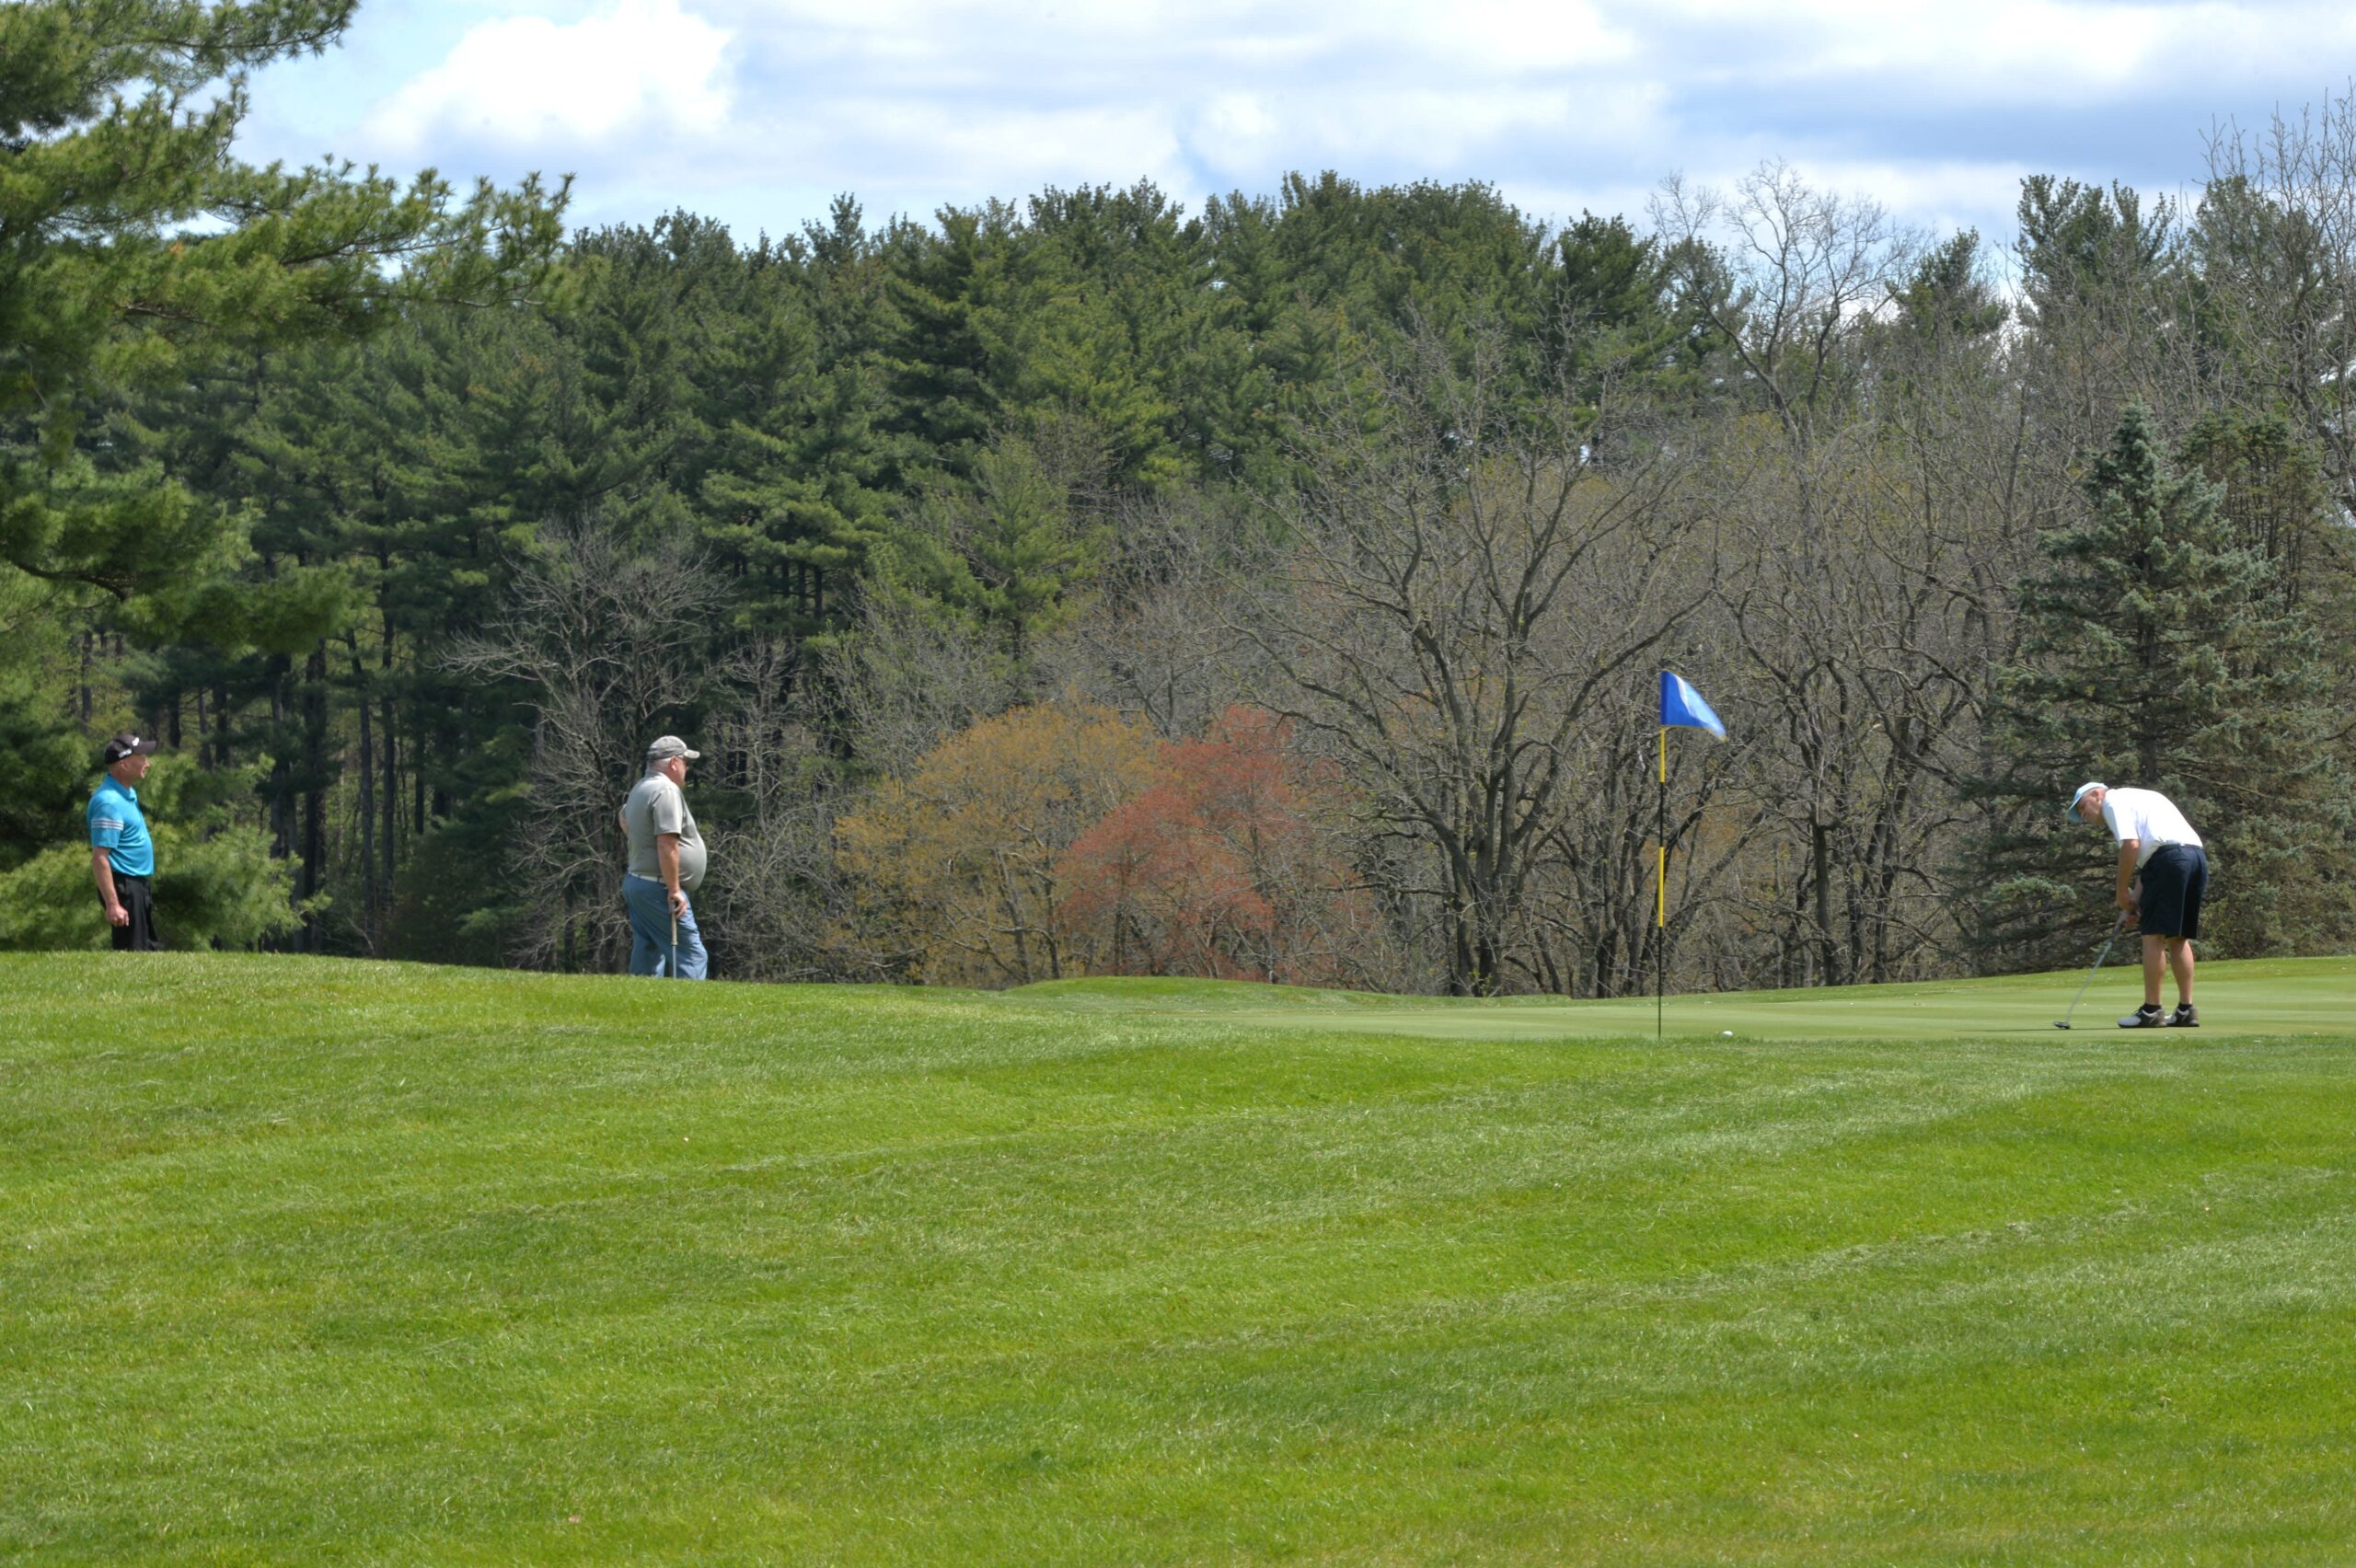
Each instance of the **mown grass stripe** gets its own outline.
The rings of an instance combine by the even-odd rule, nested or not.
[[[2355,1532],[2356,1210],[2345,1117],[2356,1057],[2347,1034],[1936,1032],[1910,987],[1877,1019],[1866,992],[1758,1012],[1839,1024],[1824,1037],[1643,1042],[1561,1027],[1581,1009],[1275,997],[1229,986],[1091,985],[1024,997],[645,985],[173,954],[161,964],[0,959],[0,1555],[29,1562],[2332,1562]],[[2307,1019],[2347,964],[2204,970],[2204,1011]],[[1981,1020],[2045,1011],[2051,978],[1968,987]],[[1544,1039],[1495,1032],[1500,1014],[1544,1020]]]

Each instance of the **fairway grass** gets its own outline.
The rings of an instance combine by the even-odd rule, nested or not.
[[[2356,1558],[2355,960],[2204,966],[2201,1032],[2118,1032],[2133,973],[2100,974],[2066,1034],[2050,1028],[2082,976],[1670,1000],[1659,1046],[1650,1003],[1449,1003],[1176,982],[1084,982],[1013,993],[671,985],[276,957],[0,957],[0,1562],[37,1563],[2345,1563]]]

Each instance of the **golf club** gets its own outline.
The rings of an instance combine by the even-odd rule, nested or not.
[[[2106,959],[2110,949],[2122,930],[2127,917],[2127,911],[2121,910],[2087,975],[2070,1003],[2063,1019],[2055,1022],[2054,1028],[2068,1031],[2072,1026],[2070,1020],[2079,1000]]]
[[[679,976],[677,943],[678,920],[676,903],[673,905],[670,924],[670,965],[669,977],[676,979]]]

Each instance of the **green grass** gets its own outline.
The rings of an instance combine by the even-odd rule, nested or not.
[[[1444,1004],[1180,983],[1084,983],[1011,994],[676,986],[276,958],[0,958],[0,1561],[33,1562],[2341,1563],[2356,1538],[2355,961],[2208,966],[2200,1033],[2122,1033],[2133,977],[2105,973],[2065,1034],[2050,1026],[2081,977],[1670,1001],[1669,1043],[1653,1045],[1651,1004]]]
[[[1466,1040],[1650,1038],[1657,1029],[1678,1039],[1808,1040],[1855,1038],[1891,1040],[2048,1034],[2084,985],[2072,1032],[2108,1031],[2141,1000],[2138,955],[2124,945],[2114,953],[2127,960],[2105,971],[1993,981],[1975,980],[1707,996],[1593,1002],[1528,997],[1481,1002],[1393,997],[1197,980],[1084,979],[1030,986],[1008,995],[1068,1009],[1197,1014],[1272,1028],[1332,1028],[1337,1015],[1354,1031]],[[2207,1039],[2323,1033],[2356,1039],[2356,958],[2207,964],[2195,978]],[[2164,1001],[2174,1006],[2174,982],[2164,985]]]

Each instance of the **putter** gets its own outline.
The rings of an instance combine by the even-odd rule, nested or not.
[[[2106,959],[2108,951],[2124,927],[2128,913],[2122,909],[2088,974],[2070,1003],[2063,1019],[2053,1023],[2055,1028],[2066,1031],[2072,1028],[2070,1020],[2079,1000]]]
[[[675,906],[671,915],[670,927],[670,967],[669,977],[676,979],[679,976],[677,945],[677,932],[678,927],[677,915]]]

